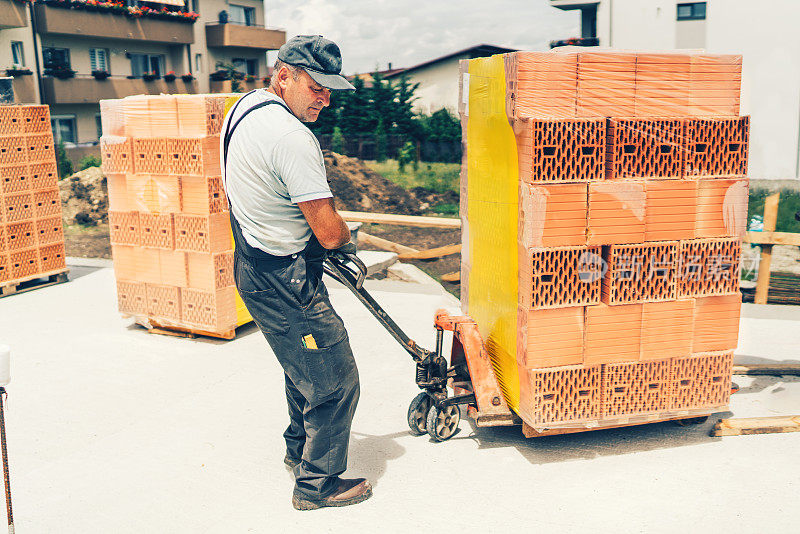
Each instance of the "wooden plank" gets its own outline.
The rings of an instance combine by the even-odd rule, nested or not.
[[[460,282],[460,271],[456,271],[448,273],[447,273],[441,276],[441,280],[443,281],[450,282]]]
[[[758,232],[750,231],[745,234],[744,242],[755,244],[784,245],[800,246],[800,233],[776,232]]]
[[[800,364],[775,364],[771,365],[767,364],[761,364],[757,365],[734,365],[732,374],[737,375],[769,375],[773,376],[788,375],[800,376]]]
[[[751,435],[756,434],[777,433],[800,432],[800,416],[778,416],[776,417],[752,418],[724,419],[720,420],[711,431],[711,436]]]
[[[365,233],[359,230],[358,235],[358,245],[367,245],[400,254],[405,253],[414,253],[419,252],[417,249],[403,245]]]
[[[770,276],[772,245],[768,244],[762,245],[756,290],[754,300],[755,304],[767,304]],[[776,226],[780,194],[779,192],[771,195],[766,198],[765,203],[763,221],[763,229],[767,232],[774,232]]]
[[[402,215],[363,212],[343,211],[338,211],[344,220],[349,221],[366,223],[383,224],[400,225],[416,227],[457,228],[461,228],[461,223],[460,219]]]
[[[461,252],[461,244],[455,244],[414,252],[403,253],[398,255],[398,259],[402,260],[419,259],[433,259]]]
[[[22,293],[29,291],[67,282],[68,278],[69,268],[41,273],[21,279],[5,282],[0,287],[0,298]]]

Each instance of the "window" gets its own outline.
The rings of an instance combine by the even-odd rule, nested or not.
[[[76,143],[76,138],[75,115],[68,116],[51,116],[51,125],[55,141],[65,143]]]
[[[200,53],[196,53],[195,56],[195,70],[198,74],[202,73],[203,69],[202,68],[202,54]]]
[[[96,122],[97,136],[99,140],[102,136],[102,121],[101,116],[102,115],[99,114],[95,115]]]
[[[140,54],[130,54],[132,76],[139,77],[149,73],[154,74],[159,77],[164,74],[164,55]]]
[[[255,59],[250,59],[234,58],[232,62],[237,71],[241,72],[242,74],[256,76],[258,75],[258,61]]]
[[[229,4],[229,22],[237,24],[249,25],[255,25],[255,8]]]
[[[71,66],[69,49],[65,48],[43,48],[42,52],[43,54],[44,69],[69,69]]]
[[[24,53],[23,42],[19,41],[11,41],[12,59],[12,63],[20,67],[24,67],[25,65]]]
[[[200,13],[199,6],[199,0],[192,0],[192,11],[199,14]]]
[[[90,71],[109,71],[108,62],[108,54],[106,49],[100,49],[93,48],[89,49],[90,63]]]
[[[677,9],[677,21],[688,20],[706,20],[706,2],[695,2],[693,3],[686,3],[678,4]]]

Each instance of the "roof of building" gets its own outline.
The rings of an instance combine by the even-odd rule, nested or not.
[[[461,56],[466,56],[468,59],[518,51],[515,49],[486,44],[479,44],[427,61],[405,69],[393,69],[390,73],[382,74],[384,78],[390,78],[426,67],[436,63],[444,61]]]

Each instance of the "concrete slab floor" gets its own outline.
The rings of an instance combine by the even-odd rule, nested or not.
[[[8,386],[7,423],[16,531],[30,533],[169,533],[310,532],[380,531],[385,532],[503,532],[512,531],[607,532],[781,532],[796,529],[799,434],[709,438],[710,424],[684,428],[668,423],[526,440],[518,428],[476,429],[463,420],[458,435],[444,444],[409,435],[405,421],[408,402],[417,393],[410,358],[349,293],[339,286],[330,289],[335,306],[346,321],[361,373],[362,395],[354,422],[348,476],[367,476],[375,486],[375,497],[359,506],[297,513],[291,506],[292,475],[282,465],[284,450],[281,434],[287,422],[281,370],[260,333],[248,326],[233,342],[153,336],[117,315],[113,271],[103,267],[70,282],[0,300],[0,342],[12,346],[12,383]],[[425,346],[433,346],[432,314],[447,299],[437,288],[411,284],[371,282],[375,297],[410,335]],[[800,414],[800,381],[795,378],[736,377],[743,390],[732,399],[732,413],[737,416]],[[765,361],[796,361],[800,335],[797,320],[746,316],[742,320],[741,353]]]

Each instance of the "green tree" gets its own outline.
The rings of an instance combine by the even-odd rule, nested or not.
[[[331,150],[336,153],[341,154],[345,154],[345,140],[341,130],[342,129],[337,126],[333,128],[333,133],[331,143]]]
[[[405,166],[410,163],[415,163],[415,171],[417,166],[416,155],[416,146],[412,141],[407,141],[403,146],[400,151],[398,157],[398,166],[400,174],[405,172]]]
[[[94,155],[88,155],[83,157],[80,161],[78,165],[78,170],[83,170],[92,167],[101,167],[101,159]]]
[[[216,67],[218,69],[226,72],[226,76],[228,80],[231,80],[231,92],[236,93],[242,92],[241,80],[244,80],[245,75],[230,63],[217,62]]]
[[[62,141],[59,140],[55,146],[56,160],[59,178],[64,178],[73,174],[73,169],[71,160],[68,158]]]
[[[375,130],[376,156],[376,160],[379,162],[384,162],[387,158],[387,139],[386,130],[382,119],[379,119],[378,124]]]
[[[394,101],[393,118],[396,127],[397,133],[407,138],[419,139],[422,134],[422,130],[418,121],[413,111],[413,104],[418,98],[415,93],[419,86],[419,83],[411,83],[405,75],[402,75],[393,87],[395,95]]]
[[[355,78],[352,83],[356,89],[342,99],[337,125],[339,126],[346,137],[367,133],[374,131],[375,125],[374,123],[370,129],[370,118],[369,114],[370,104],[370,95],[364,87],[364,81],[360,78]]]

